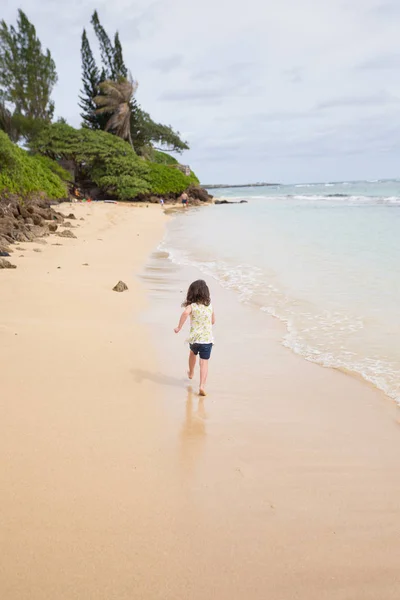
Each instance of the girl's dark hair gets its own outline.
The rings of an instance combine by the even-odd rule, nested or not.
[[[195,280],[190,286],[188,290],[186,299],[182,306],[186,307],[192,304],[202,304],[206,306],[209,306],[211,302],[209,288],[204,280]]]

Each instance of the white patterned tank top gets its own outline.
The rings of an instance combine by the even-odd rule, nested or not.
[[[195,303],[191,305],[192,312],[191,313],[191,324],[189,338],[189,343],[192,344],[196,343],[205,344],[213,343],[214,341],[212,329],[212,318],[213,310],[212,306],[206,306],[202,304],[197,304]]]

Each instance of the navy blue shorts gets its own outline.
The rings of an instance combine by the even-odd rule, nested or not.
[[[190,348],[193,353],[197,356],[199,353],[201,359],[205,360],[209,360],[210,358],[211,353],[213,344],[211,343],[204,344],[200,343],[193,343],[195,344],[190,344]]]

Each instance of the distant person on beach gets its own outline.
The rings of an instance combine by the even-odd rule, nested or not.
[[[160,204],[163,208],[164,204],[165,203],[163,198],[160,198]]]
[[[178,326],[174,330],[177,335],[181,330],[188,317],[190,316],[190,326],[189,343],[190,347],[188,376],[191,381],[193,378],[198,354],[200,358],[200,381],[199,396],[206,396],[205,388],[208,374],[208,365],[214,341],[212,327],[215,323],[215,315],[211,304],[210,291],[205,281],[201,280],[197,280],[191,284],[188,290],[186,300],[182,305],[185,309],[180,318]]]
[[[185,191],[181,196],[181,201],[184,208],[187,208],[188,200],[188,196]]]

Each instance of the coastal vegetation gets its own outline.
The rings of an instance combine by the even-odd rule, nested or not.
[[[82,61],[82,89],[79,100],[82,122],[81,129],[70,127],[62,117],[54,122],[54,104],[51,95],[57,80],[56,66],[49,49],[43,49],[34,26],[23,11],[19,10],[16,26],[0,21],[0,196],[16,194],[23,198],[40,191],[49,199],[61,199],[80,187],[91,197],[106,197],[124,200],[144,199],[160,195],[173,198],[199,183],[194,173],[182,166],[169,152],[182,153],[189,146],[171,126],[155,122],[138,104],[135,95],[138,86],[125,63],[122,46],[118,32],[111,38],[101,24],[97,11],[93,13],[91,24],[100,49],[101,64],[97,64],[92,51],[86,29],[82,33],[81,53]],[[70,165],[69,174],[61,165]],[[204,198],[201,192],[193,197]]]
[[[171,126],[155,122],[148,113],[144,111],[135,98],[138,82],[134,81],[124,61],[123,51],[118,32],[116,32],[113,41],[109,36],[100,22],[97,11],[94,11],[91,21],[99,46],[101,61],[100,68],[96,63],[88,38],[86,30],[83,31],[81,45],[83,88],[80,97],[81,114],[84,126],[94,129],[110,130],[131,142],[135,150],[139,155],[148,156],[149,150],[156,145],[168,150],[180,153],[189,148],[188,144],[180,138],[180,134],[174,131]],[[106,96],[104,100],[100,98]]]
[[[38,155],[31,155],[13,143],[3,131],[0,131],[0,194],[5,193],[14,194],[22,196],[33,193],[42,192],[48,197],[54,199],[60,199],[67,197],[67,187],[66,182],[70,179],[70,175],[55,162],[49,158]]]
[[[43,50],[41,43],[36,34],[35,28],[23,11],[19,9],[16,27],[8,25],[3,19],[0,23],[0,115],[0,125],[14,141],[18,141],[21,137],[28,138],[38,130],[42,124],[52,120],[54,112],[54,103],[51,99],[51,93],[57,81],[56,67],[49,50]]]
[[[92,130],[84,127],[78,130],[62,123],[57,123],[46,126],[30,145],[34,152],[57,161],[64,160],[72,162],[76,169],[76,180],[93,182],[103,194],[122,200],[127,200],[148,194],[158,195],[180,194],[192,184],[198,184],[198,180],[194,174],[187,176],[179,170],[175,164],[166,165],[148,161],[137,155],[132,147],[123,139],[100,130]]]

